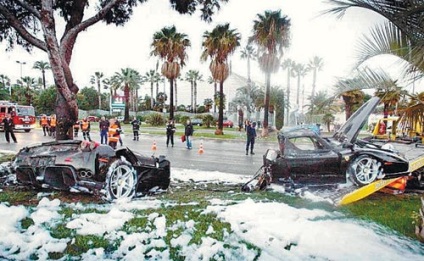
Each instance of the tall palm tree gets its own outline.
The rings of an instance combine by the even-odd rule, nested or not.
[[[90,81],[91,84],[96,84],[97,86],[98,96],[99,110],[101,110],[101,82],[104,75],[102,72],[95,72],[94,75],[91,76]]]
[[[283,48],[289,46],[290,20],[286,15],[282,15],[280,10],[276,11],[267,11],[263,14],[258,14],[253,27],[253,35],[249,39],[250,43],[255,43],[258,47],[258,57],[260,68],[265,74],[266,83],[264,115],[264,120],[262,133],[263,137],[268,135],[268,115],[270,95],[270,84],[271,74],[277,72],[279,68],[280,61],[283,55]]]
[[[196,113],[197,103],[197,82],[199,81],[203,81],[202,74],[200,74],[200,72],[196,70],[189,70],[186,74],[186,81],[190,82],[191,86],[191,105],[194,113]]]
[[[180,73],[181,67],[185,66],[185,62],[187,57],[186,49],[191,46],[190,40],[188,39],[186,34],[178,33],[175,26],[165,27],[160,30],[161,31],[155,33],[153,37],[153,43],[150,45],[153,49],[151,53],[152,56],[157,56],[164,62],[161,69],[161,73],[169,80],[170,86],[170,119],[172,120],[174,117],[174,80]]]
[[[287,71],[287,76],[286,81],[287,79],[286,96],[286,124],[288,125],[290,121],[290,104],[291,90],[290,88],[291,78],[293,75],[293,69],[295,65],[295,62],[289,58],[283,61],[281,65],[282,69]]]
[[[312,87],[311,100],[314,100],[316,88],[317,74],[318,71],[322,70],[323,64],[322,58],[318,57],[319,56],[314,56],[309,62],[307,66],[308,70],[312,70],[313,72],[313,78]],[[314,112],[314,107],[312,103],[311,105],[311,114],[315,113]]]
[[[255,60],[255,54],[256,56],[255,50],[252,46],[248,44],[241,52],[241,56],[239,56],[243,59],[247,59],[247,80],[249,84],[251,81],[251,66],[250,62],[251,60]]]
[[[308,71],[307,67],[304,64],[298,63],[297,62],[293,68],[293,71],[296,78],[297,76],[297,87],[296,102],[298,106],[299,109],[300,107],[300,93],[301,79],[305,77],[308,72]]]
[[[26,105],[31,105],[32,103],[32,93],[34,88],[36,84],[36,79],[28,76],[24,76],[26,77],[22,77],[18,82],[26,89],[25,93],[26,101]]]
[[[211,61],[209,68],[212,74],[213,79],[219,83],[220,88],[219,93],[220,97],[219,102],[218,128],[215,132],[216,135],[223,135],[223,114],[224,96],[223,89],[224,81],[229,77],[229,71],[228,58],[236,49],[240,44],[241,35],[234,29],[230,29],[228,22],[227,24],[218,25],[211,31],[206,31],[203,35],[203,40],[202,44],[203,50],[201,57],[201,60],[206,61],[209,57]]]
[[[36,61],[33,66],[33,69],[37,69],[41,71],[42,75],[43,89],[46,89],[46,82],[45,75],[45,71],[51,69],[51,67],[49,63],[44,61]]]
[[[151,99],[150,104],[151,108],[149,109],[153,110],[154,98],[154,84],[159,82],[160,81],[160,77],[159,72],[158,74],[156,70],[149,70],[143,77],[143,81],[145,82],[149,82],[150,84],[151,90],[150,101]]]
[[[9,88],[8,92],[10,97],[8,98],[11,99],[11,87],[10,78],[7,76],[3,74],[0,74],[0,81],[2,85],[2,88],[10,87]]]
[[[120,88],[124,90],[125,107],[124,122],[128,122],[130,118],[129,115],[129,110],[130,106],[129,102],[130,100],[129,95],[130,97],[130,91],[139,88],[143,82],[142,78],[139,72],[134,69],[128,68],[124,68],[126,69],[121,69],[121,72],[116,72],[114,76],[112,77],[111,82],[114,89]]]

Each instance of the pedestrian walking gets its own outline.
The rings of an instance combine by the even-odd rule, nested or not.
[[[137,141],[139,140],[139,136],[140,122],[136,117],[134,117],[130,124],[132,125],[133,135],[133,141]]]
[[[44,114],[43,114],[40,120],[40,125],[42,128],[44,135],[44,136],[48,135],[49,131],[49,126],[47,116]]]
[[[187,149],[192,149],[192,138],[194,131],[193,126],[190,119],[188,119],[186,123],[185,130],[185,134]]]
[[[109,125],[110,125],[108,120],[106,120],[104,116],[102,116],[100,121],[99,122],[99,128],[100,132],[101,144],[108,144],[108,137]]]
[[[166,144],[167,148],[169,146],[169,142],[171,142],[171,146],[174,147],[174,140],[175,126],[173,120],[169,120],[166,129],[166,133],[167,137]]]
[[[5,136],[7,143],[10,143],[10,137],[13,139],[14,143],[17,143],[16,136],[15,138],[14,131],[14,124],[10,114],[8,112],[2,122],[4,127]]]
[[[90,123],[87,118],[84,118],[82,122],[81,123],[81,130],[83,135],[83,139],[86,140],[88,139],[91,143],[90,130],[91,126]]]
[[[246,128],[247,141],[246,144],[246,155],[248,155],[249,149],[250,146],[250,154],[253,155],[255,154],[254,151],[253,152],[256,135],[256,123],[254,122],[249,122],[249,123]]]

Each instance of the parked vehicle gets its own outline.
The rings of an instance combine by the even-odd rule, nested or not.
[[[154,157],[143,156],[135,153],[127,148],[120,149],[116,151],[109,146],[92,142],[76,140],[50,142],[24,147],[17,154],[13,163],[13,168],[16,173],[17,181],[35,188],[48,188],[67,191],[99,194],[109,201],[121,198],[131,198],[143,195],[159,190],[166,190],[170,183],[170,162],[164,156]]]
[[[232,121],[227,119],[228,120],[224,120],[223,123],[223,127],[233,128],[234,124]]]
[[[30,132],[35,126],[36,120],[34,106],[21,105],[7,101],[0,101],[0,123],[2,122],[8,112],[10,114],[13,121],[15,130],[23,130],[26,132]],[[4,125],[0,124],[0,130],[3,130],[3,126]]]
[[[99,117],[95,116],[88,116],[87,119],[89,122],[98,122],[99,121]]]
[[[195,126],[202,126],[203,124],[203,120],[198,118],[195,118],[191,120],[192,125]]]
[[[294,184],[323,184],[342,183],[346,182],[346,175],[356,186],[363,186],[371,183],[379,179],[385,179],[404,176],[411,174],[412,182],[422,184],[423,160],[418,159],[414,164],[403,155],[394,149],[393,145],[372,143],[358,138],[359,132],[364,125],[368,117],[380,101],[378,97],[374,97],[357,110],[341,128],[332,137],[322,137],[316,132],[310,129],[294,129],[286,131],[281,131],[278,135],[279,150],[268,149],[263,157],[263,165],[261,170],[258,187],[264,189],[269,183]]]

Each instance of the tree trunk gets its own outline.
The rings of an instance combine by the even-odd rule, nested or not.
[[[266,89],[265,93],[264,110],[264,119],[263,123],[262,136],[264,137],[268,136],[268,119],[269,115],[268,115],[270,99],[270,73],[266,73]]]
[[[126,84],[124,88],[124,95],[125,103],[125,107],[124,122],[128,122],[129,120],[129,107],[130,109],[129,100],[129,94],[130,92],[128,84]]]
[[[46,83],[45,76],[45,72],[46,71],[42,70],[42,75],[43,85],[44,91],[46,88]]]
[[[291,68],[289,65],[287,68],[287,117],[286,115],[287,122],[287,126],[291,125],[290,124],[290,78]]]
[[[175,106],[177,109],[178,105],[177,90],[177,80],[176,78],[174,82],[175,86],[174,88],[175,94]]]
[[[169,111],[170,115],[169,119],[172,120],[174,120],[174,92],[173,88],[174,84],[174,78],[170,78],[169,80],[170,84],[170,106]]]
[[[194,112],[197,113],[197,83],[195,80],[194,85]]]
[[[215,80],[214,83],[214,97],[217,91],[217,84]],[[214,101],[214,113],[216,113],[216,104]]]
[[[223,85],[224,81],[220,81],[219,99],[219,107],[218,124],[218,128],[215,132],[216,135],[222,135],[224,134],[223,129],[223,116],[224,100],[223,89]]]
[[[99,110],[101,110],[101,89],[100,82],[98,79],[97,83],[98,87],[98,96]]]
[[[78,87],[74,84],[72,74],[69,65],[71,57],[72,49],[76,39],[76,35],[61,47],[60,48],[56,37],[55,22],[53,12],[53,1],[42,1],[41,20],[42,29],[44,33],[45,41],[47,46],[46,51],[47,51],[55,82],[57,88],[56,109],[55,107],[57,121],[56,130],[56,140],[73,140],[73,124],[78,120],[78,106],[76,100],[76,95],[78,91]]]
[[[153,90],[154,92],[154,85],[152,81],[151,84],[151,94],[150,105],[150,109],[153,110],[153,103],[154,95]]]

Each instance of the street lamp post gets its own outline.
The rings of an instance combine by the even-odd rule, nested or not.
[[[22,78],[23,65],[27,64],[25,63],[27,62],[17,61],[15,62],[19,64],[20,64],[20,77]]]

